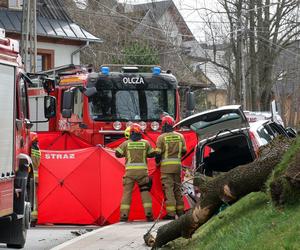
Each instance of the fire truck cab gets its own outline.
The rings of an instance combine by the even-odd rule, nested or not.
[[[30,156],[30,149],[31,145],[30,136],[30,130],[32,123],[29,119],[29,111],[27,91],[28,86],[31,82],[24,71],[22,61],[19,55],[19,44],[16,40],[5,38],[5,31],[0,28],[0,117],[1,121],[0,136],[0,243],[6,243],[8,247],[19,248],[25,247],[26,233],[30,225],[30,216],[34,203],[34,177],[32,167],[32,162]]]
[[[87,72],[89,70],[79,69],[59,74],[58,80],[54,94],[58,102],[56,121],[50,122],[50,130],[59,131],[68,131],[78,136],[93,145],[101,144],[106,145],[116,140],[124,137],[124,131],[131,123],[136,122],[140,124],[145,133],[155,133],[161,129],[160,123],[161,117],[165,114],[169,114],[178,122],[180,118],[178,84],[174,75],[169,72],[162,72],[160,67],[152,66],[150,68],[152,72],[147,71],[145,66],[124,66],[117,65],[121,70],[117,71],[111,71],[116,65],[104,65],[99,72]],[[188,100],[188,109],[193,111],[194,107],[193,93],[189,91]]]

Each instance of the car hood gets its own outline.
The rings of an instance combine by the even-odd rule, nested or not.
[[[243,112],[240,105],[230,105],[228,106],[224,106],[217,109],[210,110],[195,114],[184,119],[177,123],[174,127],[188,127],[194,131],[200,136],[201,140],[206,139],[220,133],[230,130],[230,131],[244,128],[249,127],[248,121]]]

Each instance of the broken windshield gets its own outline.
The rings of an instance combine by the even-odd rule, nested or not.
[[[98,121],[114,120],[127,121],[136,121],[141,120],[145,121],[160,120],[160,118],[163,113],[167,113],[175,118],[175,90],[99,90],[95,96],[89,98],[89,106],[92,119]]]

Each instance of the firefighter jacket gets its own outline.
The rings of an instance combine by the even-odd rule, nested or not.
[[[33,164],[34,175],[35,177],[36,182],[38,182],[38,168],[40,164],[41,154],[38,143],[39,142],[36,141],[32,142],[31,149],[31,157]]]
[[[122,143],[116,150],[115,154],[117,158],[125,157],[125,161],[126,173],[127,176],[148,175],[147,158],[147,157],[152,158],[150,157],[154,157],[155,153],[148,141],[141,139],[143,140],[136,141],[128,140]]]
[[[158,137],[156,147],[157,145],[156,151],[161,157],[161,163],[160,161],[161,171],[163,173],[180,173],[181,169],[181,158],[186,152],[186,146],[184,136],[176,132],[167,132],[169,133],[164,133],[162,134]]]

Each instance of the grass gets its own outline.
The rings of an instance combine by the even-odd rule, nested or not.
[[[186,240],[182,238],[170,243],[163,249],[180,249],[235,250],[275,250],[280,249],[293,250],[300,249],[300,204],[286,207],[279,210],[273,207],[270,203],[267,194],[261,193],[252,193],[245,197],[235,204],[215,216],[204,225],[194,234],[192,239]]]

